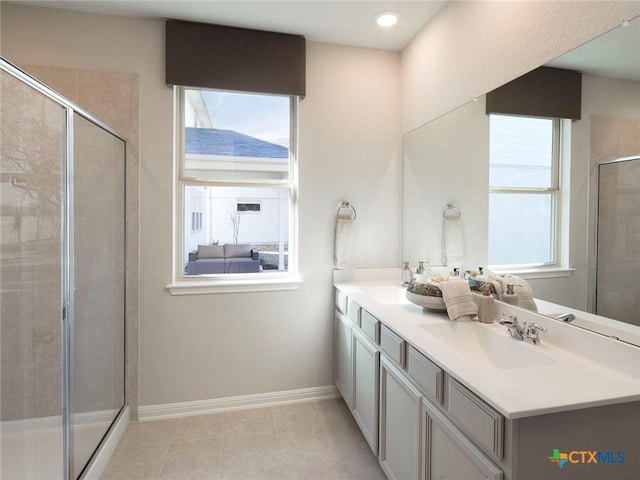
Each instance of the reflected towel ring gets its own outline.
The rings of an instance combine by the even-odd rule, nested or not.
[[[340,218],[340,211],[343,209],[348,209],[352,210],[353,214],[353,220],[355,220],[357,216],[357,212],[355,208],[348,202],[343,201],[337,212],[337,217]]]
[[[456,220],[460,218],[461,217],[461,213],[459,209],[453,204],[447,204],[447,208],[443,211],[443,219],[446,220]]]

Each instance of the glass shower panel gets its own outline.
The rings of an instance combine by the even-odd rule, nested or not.
[[[640,297],[637,292],[640,275],[640,156],[606,163],[599,166],[597,245],[596,313],[608,317],[640,326]]]
[[[124,284],[125,252],[124,248],[125,202],[125,143],[79,115],[74,113],[73,217],[74,233],[73,258],[74,293],[71,392],[71,419],[73,464],[72,478],[78,477],[124,404],[125,340]]]
[[[0,479],[43,479],[63,477],[62,361],[62,270],[63,169],[65,154],[66,124],[64,108],[4,71],[0,71],[0,269],[0,354],[1,376],[0,399]]]

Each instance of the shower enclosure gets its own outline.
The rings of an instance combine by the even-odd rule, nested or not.
[[[640,281],[640,156],[634,156],[598,164],[598,207],[597,230],[596,283],[596,313],[604,316],[640,326],[640,297],[637,292]]]
[[[125,415],[125,140],[85,112],[0,57],[0,341],[1,378],[0,395],[0,479],[74,479],[85,475],[112,432],[114,423]]]

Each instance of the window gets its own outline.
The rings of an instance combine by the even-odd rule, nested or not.
[[[176,87],[178,148],[177,209],[176,256],[177,280],[238,281],[270,279],[295,275],[296,207],[295,203],[297,187],[296,155],[297,97],[293,96],[254,94]]]
[[[495,267],[539,267],[559,265],[559,233],[561,129],[561,120],[557,119],[500,115],[491,114],[490,119],[490,188],[489,211],[489,264]]]
[[[204,200],[202,195],[195,194],[195,195],[189,197],[188,202],[185,202],[185,212],[191,211],[191,230],[192,234],[202,231],[203,211],[203,206]]]
[[[240,202],[242,203],[237,203],[236,210],[238,212],[251,212],[260,213],[261,209],[261,204],[258,202]]]

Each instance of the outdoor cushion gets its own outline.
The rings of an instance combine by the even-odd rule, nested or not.
[[[213,258],[224,258],[224,247],[221,245],[198,245],[198,259]]]
[[[251,245],[247,244],[224,244],[224,254],[225,258],[246,257],[251,257]]]

